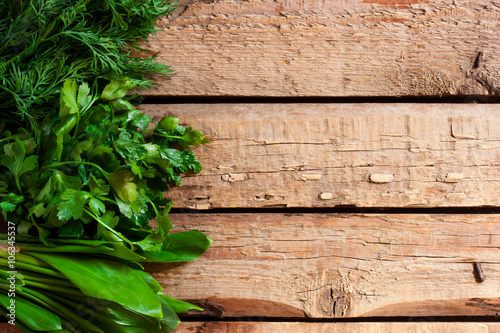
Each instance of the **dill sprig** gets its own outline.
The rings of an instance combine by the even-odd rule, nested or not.
[[[57,103],[62,83],[69,78],[78,82],[94,82],[94,90],[99,88],[100,78],[104,82],[116,80],[126,76],[136,83],[138,87],[149,88],[152,83],[146,76],[150,73],[158,73],[167,77],[172,71],[168,66],[154,62],[154,56],[138,57],[131,54],[134,50],[144,53],[139,43],[156,32],[156,21],[162,16],[167,15],[175,9],[174,4],[158,0],[0,0],[0,121],[4,120],[29,127],[39,133],[40,119],[44,118]]]

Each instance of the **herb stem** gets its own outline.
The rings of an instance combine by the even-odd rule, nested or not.
[[[105,175],[107,175],[107,172],[102,169],[101,167],[94,163],[82,161],[68,161],[64,162],[60,162],[49,165],[42,167],[43,168],[52,168],[64,165],[77,164],[81,164],[88,165],[92,166],[96,168],[100,171]]]
[[[181,139],[181,140],[184,139],[180,136],[173,136],[159,133],[156,131],[146,130],[148,131],[142,131],[143,133],[147,133],[159,136],[166,137],[164,138]]]
[[[58,272],[51,269],[43,268],[20,262],[16,262],[16,267],[17,267],[24,270],[34,272],[48,275],[65,279],[66,277],[62,274]],[[5,270],[9,270],[9,267],[8,260],[4,259],[0,259],[0,266],[5,268]]]
[[[106,229],[124,241],[132,247],[133,250],[135,247],[133,243],[131,242],[124,236],[120,233],[116,231],[101,220],[98,216],[94,214],[90,211],[88,209],[84,208],[83,211],[85,212],[94,219],[98,222]]]
[[[34,282],[36,281],[27,280],[23,280],[25,284],[26,285],[34,287],[41,289],[57,291],[62,293],[75,295],[78,296],[85,296],[79,289],[75,288],[64,287],[42,283]]]

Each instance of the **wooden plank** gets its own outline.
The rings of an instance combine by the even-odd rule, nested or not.
[[[150,263],[145,268],[165,287],[164,294],[196,303],[206,309],[204,314],[220,317],[305,317],[318,318],[351,317],[494,316],[500,312],[500,226],[500,215],[346,215],[330,214],[183,214],[171,216],[171,220],[178,230],[201,230],[214,240],[211,248],[199,259],[193,262],[176,264]],[[481,284],[477,281],[473,268],[473,262],[480,263],[485,279]]]
[[[21,333],[21,330],[16,327],[16,326],[6,323],[0,323],[0,332],[5,333]]]
[[[499,6],[495,0],[456,1],[452,0],[344,0],[257,0],[241,1],[227,0],[191,1],[184,0],[172,19],[164,19],[160,24],[159,39],[153,39],[146,45],[154,52],[159,52],[158,60],[174,67],[177,73],[173,80],[159,80],[158,88],[147,93],[159,95],[261,96],[433,96],[474,94],[483,95],[498,94],[498,73],[500,66]],[[473,67],[479,51],[484,53],[483,59],[478,68]]]
[[[143,109],[155,119],[168,115],[178,116],[184,123],[200,129],[212,139],[212,143],[194,150],[205,167],[201,174],[183,179],[183,185],[169,192],[177,207],[202,209],[236,207],[331,207],[339,205],[353,205],[361,207],[435,207],[500,205],[498,190],[500,186],[500,118],[497,105],[458,104],[197,104],[175,105],[143,105]]]
[[[183,322],[179,326],[173,333],[227,333],[231,332],[246,333],[293,332],[330,332],[334,333],[338,332],[375,333],[398,333],[402,332],[415,333],[440,332],[471,333],[492,333],[500,331],[500,324],[496,323],[483,322],[479,323],[296,323],[270,323],[248,322]],[[20,333],[20,330],[5,323],[0,323],[0,331],[3,333]]]
[[[500,324],[487,322],[469,323],[450,322],[442,323],[428,323],[424,322],[412,323],[387,322],[373,323],[327,323],[273,322],[194,322],[190,323],[182,323],[174,333],[232,333],[236,332],[241,333],[278,333],[282,332],[307,333],[323,332],[336,333],[343,333],[347,332],[356,333],[400,333],[402,332],[411,333],[445,332],[464,333],[495,333],[500,331]]]

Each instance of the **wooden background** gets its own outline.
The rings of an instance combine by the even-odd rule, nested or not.
[[[205,168],[200,175],[185,177],[182,185],[168,193],[175,201],[178,213],[171,218],[178,230],[202,230],[214,240],[212,248],[198,261],[175,265],[150,264],[147,268],[165,287],[167,294],[202,305],[206,312],[189,314],[177,332],[500,332],[500,324],[494,323],[500,311],[500,214],[500,116],[497,102],[500,75],[500,4],[496,1],[424,0],[222,0],[214,1],[182,1],[174,16],[161,22],[158,38],[147,44],[164,64],[171,64],[177,73],[170,81],[160,79],[143,109],[157,119],[165,115],[176,115],[183,122],[203,131],[213,142],[195,150]],[[481,284],[473,269],[474,261],[481,265],[485,279]]]
[[[201,230],[214,240],[212,248],[198,261],[180,264],[149,264],[147,268],[160,282],[169,296],[191,301],[205,308],[205,312],[186,314],[178,332],[500,332],[500,324],[495,322],[500,312],[500,116],[497,102],[500,76],[500,2],[492,0],[181,0],[174,15],[161,21],[158,37],[145,44],[158,54],[158,60],[172,66],[177,73],[171,80],[157,79],[158,86],[149,93],[143,109],[156,119],[166,115],[178,116],[183,122],[203,131],[213,142],[195,150],[205,168],[200,175],[185,177],[182,186],[167,193],[176,201],[176,213],[171,218],[177,230]],[[485,279],[481,284],[472,267],[475,262],[481,265]]]

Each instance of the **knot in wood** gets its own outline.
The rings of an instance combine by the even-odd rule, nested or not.
[[[340,317],[345,317],[348,310],[350,306],[350,295],[345,291],[343,287],[336,288],[331,285],[323,286],[319,291],[318,296],[318,306],[322,314],[327,317],[331,317],[335,318]]]

